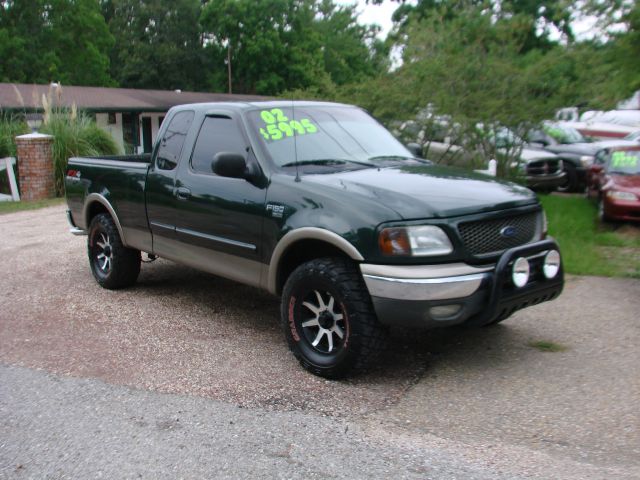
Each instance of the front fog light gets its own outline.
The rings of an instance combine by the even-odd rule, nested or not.
[[[460,312],[462,305],[458,304],[451,304],[449,305],[445,305],[435,306],[430,308],[429,312],[433,318],[437,320],[453,316]]]
[[[546,255],[544,259],[544,263],[543,268],[544,276],[548,279],[552,279],[557,275],[560,268],[560,256],[559,252],[555,250],[550,250]]]
[[[512,281],[516,287],[520,288],[526,285],[529,279],[530,271],[530,266],[528,260],[522,257],[518,257],[515,261],[513,265],[512,276]]]

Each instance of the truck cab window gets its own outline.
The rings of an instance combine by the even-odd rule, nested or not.
[[[157,156],[157,168],[164,170],[172,170],[177,166],[187,133],[193,121],[194,115],[194,111],[183,111],[176,114],[172,119],[161,141]]]
[[[212,169],[212,161],[215,155],[220,152],[237,153],[245,156],[247,145],[241,132],[235,121],[228,117],[219,116],[211,117],[206,117],[201,128],[195,144],[191,160],[191,167],[195,172],[200,173],[213,174]]]

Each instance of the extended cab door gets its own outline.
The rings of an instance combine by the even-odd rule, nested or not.
[[[222,152],[239,154],[259,169],[248,139],[236,114],[232,112],[211,112],[196,121],[201,124],[194,126],[198,133],[189,156],[180,163],[175,183],[176,197],[174,204],[174,221],[176,229],[176,237],[181,246],[181,256],[188,259],[189,264],[208,271],[249,284],[259,285],[261,270],[261,239],[266,193],[266,182],[250,182],[244,179],[216,176],[211,168],[215,155]]]
[[[153,238],[153,249],[156,254],[165,256],[172,251],[175,246],[176,237],[175,230],[176,204],[176,195],[175,180],[181,158],[185,153],[185,144],[194,120],[195,112],[190,110],[176,112],[170,119],[167,128],[163,131],[154,153],[147,177],[146,186],[146,202],[149,225]]]

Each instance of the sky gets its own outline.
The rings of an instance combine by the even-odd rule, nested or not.
[[[392,25],[391,17],[396,8],[398,7],[399,3],[386,0],[380,5],[368,5],[365,0],[336,0],[336,4],[347,5],[358,5],[357,11],[361,13],[359,20],[361,24],[377,24],[381,26],[382,30],[379,35],[381,39],[385,38],[391,29]]]
[[[378,24],[383,28],[378,37],[384,40],[392,27],[392,22],[391,18],[393,13],[400,3],[389,0],[384,0],[381,5],[368,5],[365,0],[336,0],[336,4],[347,5],[352,5],[356,4],[358,7],[357,11],[361,13],[358,20],[362,24]],[[572,24],[576,38],[580,40],[585,40],[603,33],[595,28],[596,19],[592,17],[587,17],[575,20]],[[408,0],[408,3],[415,3],[415,0]]]

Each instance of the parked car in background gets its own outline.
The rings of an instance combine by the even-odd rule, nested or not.
[[[629,120],[627,111],[624,115],[617,117],[611,114],[615,112],[606,112],[607,114],[598,115],[595,111],[593,116],[589,117],[584,114],[581,117],[581,121],[575,121],[559,122],[561,125],[575,129],[584,135],[600,140],[620,139],[632,133],[640,132],[640,123],[632,123],[633,119]]]
[[[482,124],[477,124],[478,133],[486,136],[484,141],[496,148],[490,149],[503,154],[518,152],[514,158],[512,167],[518,167],[527,187],[536,190],[542,190],[553,191],[566,182],[562,160],[555,154],[539,148],[529,148],[525,141],[509,129],[505,127],[490,128],[485,129]],[[474,158],[483,155],[473,148],[480,147],[466,147],[462,145],[472,145],[476,142],[460,133],[460,126],[452,123],[444,116],[434,117],[427,127],[418,121],[410,120],[397,125],[393,133],[404,141],[415,142],[423,146],[422,153],[424,157],[436,163],[465,168],[470,168]],[[488,153],[485,160],[487,164],[491,159]]]
[[[627,221],[640,222],[640,146],[603,149],[597,153],[595,160],[589,171],[587,189],[588,197],[598,199],[598,216],[603,221]]]
[[[495,146],[498,153],[520,150],[512,166],[519,168],[524,179],[527,187],[537,190],[553,191],[566,182],[566,175],[563,164],[562,159],[554,153],[538,148],[530,148],[528,144],[510,129],[502,127],[487,135],[487,141]],[[445,138],[445,141],[428,141],[424,144],[425,154],[428,159],[441,163],[445,163],[457,166],[465,166],[470,163],[474,153],[459,145],[450,144]],[[487,158],[487,162],[491,159]]]
[[[607,140],[595,141],[583,135],[576,129],[559,122],[544,122],[539,129],[535,129],[530,132],[527,138],[530,146],[547,150],[557,155],[562,159],[566,173],[565,184],[561,185],[557,190],[571,192],[579,192],[584,191],[587,179],[587,173],[594,160],[596,153],[601,150],[609,148],[640,145],[640,131],[628,135],[622,139],[616,140]]]

